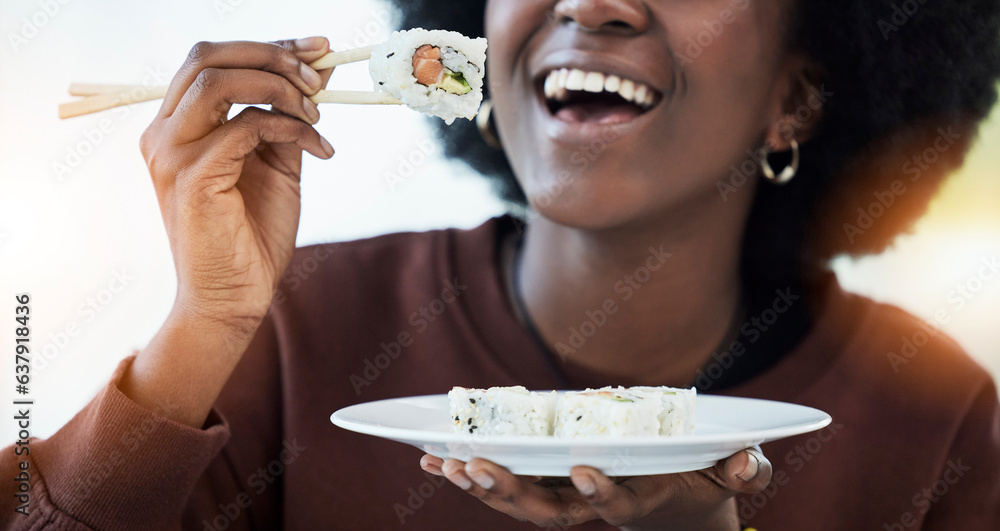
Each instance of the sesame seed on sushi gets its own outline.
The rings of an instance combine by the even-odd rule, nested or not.
[[[450,124],[457,118],[474,119],[482,102],[487,42],[484,38],[471,39],[456,32],[418,29],[393,32],[389,40],[373,49],[369,63],[369,69],[376,91],[387,92],[412,109],[442,118]]]
[[[590,437],[645,436],[658,435],[660,426],[657,418],[662,406],[659,398],[619,387],[566,393],[559,398],[554,433],[555,437],[578,438]]]
[[[555,412],[556,394],[531,392],[520,386],[515,387],[496,387],[485,390],[456,387],[449,392],[450,413],[453,418],[452,431],[458,433],[485,435],[518,435],[541,436],[550,435]]]

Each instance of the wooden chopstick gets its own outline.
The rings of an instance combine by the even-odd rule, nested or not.
[[[387,93],[383,92],[351,91],[338,91],[324,90],[309,98],[317,104],[323,103],[346,104],[375,105],[400,105],[404,103]]]
[[[75,117],[142,102],[162,99],[166,94],[168,86],[149,87],[137,85],[94,95],[76,101],[65,103],[59,105],[59,118],[63,119]]]
[[[322,70],[345,64],[368,60],[371,56],[373,50],[377,45],[370,46],[349,50],[337,52],[331,52],[310,64],[310,67],[316,70]]]
[[[59,105],[59,118],[64,119],[81,116],[132,104],[142,102],[161,99],[166,95],[167,86],[147,87],[138,85],[128,86],[106,93],[98,93],[79,100]],[[322,90],[310,98],[316,103],[375,105],[399,105],[403,103],[387,93],[358,91],[344,91]]]
[[[69,90],[70,95],[84,98],[59,105],[59,118],[66,119],[142,102],[162,99],[167,92],[168,86],[155,86],[149,87],[137,85],[105,84],[71,83]],[[317,103],[359,104],[366,105],[398,105],[403,103],[386,93],[355,91],[333,91],[323,90],[310,98]],[[310,64],[315,70],[322,70],[345,64],[368,60],[375,46],[369,46],[356,49],[330,53]]]

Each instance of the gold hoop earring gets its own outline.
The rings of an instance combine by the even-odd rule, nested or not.
[[[800,147],[797,141],[793,138],[790,142],[792,153],[792,161],[780,174],[776,174],[770,165],[767,157],[773,152],[766,144],[761,150],[760,162],[763,174],[767,180],[776,185],[784,185],[791,181],[796,175],[799,169],[800,163]]]
[[[485,99],[482,103],[476,118],[476,125],[479,132],[486,144],[495,149],[502,149],[502,145],[497,133],[495,125],[492,119],[493,102],[489,99]]]

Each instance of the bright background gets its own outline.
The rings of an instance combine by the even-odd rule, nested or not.
[[[119,360],[148,342],[170,309],[176,284],[171,258],[153,190],[137,145],[139,136],[157,110],[156,102],[65,121],[56,119],[57,103],[69,100],[65,90],[71,82],[166,84],[197,40],[266,40],[324,34],[340,49],[378,42],[391,32],[390,10],[374,0],[288,0],[278,3],[261,0],[190,0],[162,2],[52,0],[49,15],[38,2],[5,2],[0,9],[0,61],[5,73],[0,79],[0,281],[0,346],[12,346],[14,293],[32,293],[32,331],[35,357],[31,393],[34,400],[32,435],[48,437],[77,412],[105,382]],[[399,108],[324,106],[319,130],[339,151],[331,162],[307,158],[303,178],[303,208],[299,244],[346,240],[395,231],[474,226],[504,210],[485,182],[458,165],[423,153],[431,137],[427,123],[418,114]],[[962,173],[953,179],[913,235],[901,239],[891,253],[857,262],[839,260],[836,265],[845,287],[900,305],[925,319],[944,309],[952,317],[944,328],[997,376],[1000,368],[1000,277],[983,285],[961,310],[947,298],[950,290],[973,279],[982,259],[1000,254],[1000,215],[995,203],[1000,196],[1000,120],[991,120]],[[14,391],[12,356],[5,354],[0,376],[0,446],[16,439],[8,412]],[[332,83],[336,88],[370,90],[364,64],[339,68]],[[121,284],[116,275],[128,281],[117,294],[107,289]],[[405,178],[401,185],[389,186],[394,175]],[[28,42],[11,43],[11,35],[21,36]],[[104,120],[106,133],[96,133]]]

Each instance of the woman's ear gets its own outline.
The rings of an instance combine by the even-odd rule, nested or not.
[[[825,106],[832,95],[824,89],[822,71],[802,54],[792,54],[786,61],[776,85],[772,106],[771,121],[765,134],[766,144],[771,151],[778,152],[790,150],[793,139],[800,144],[807,142],[814,134],[822,118]]]

